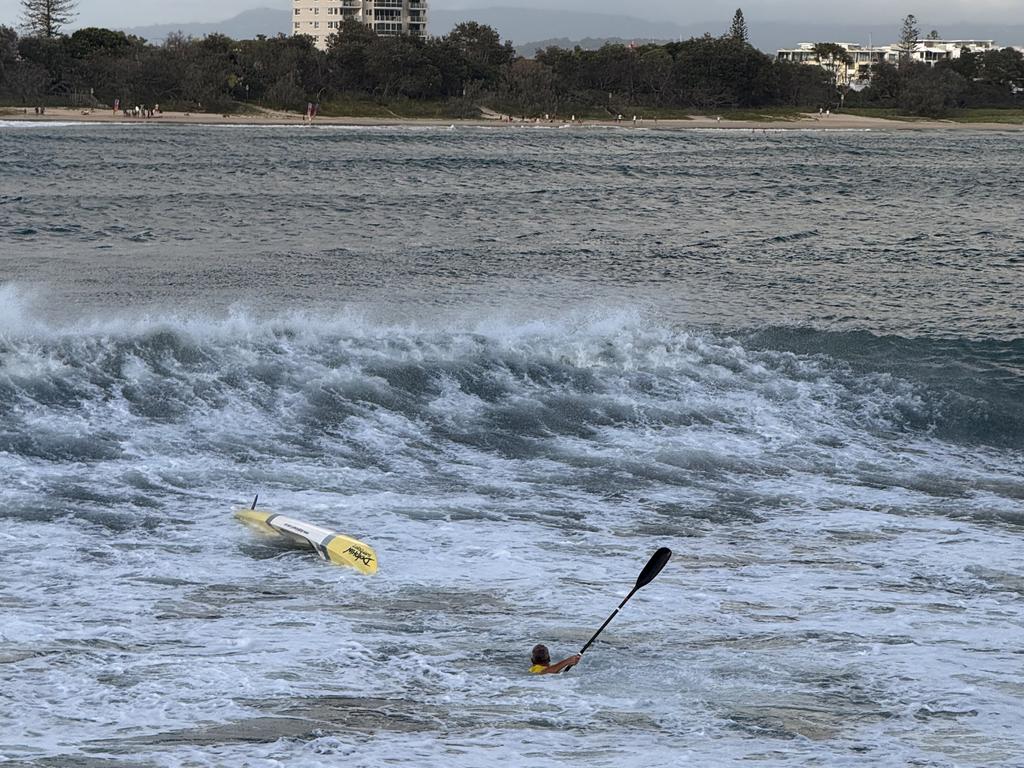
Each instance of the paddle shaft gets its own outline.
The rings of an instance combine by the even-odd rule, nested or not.
[[[623,600],[582,648],[579,652],[581,656],[593,643],[631,597],[638,591],[639,587],[635,587]],[[571,667],[566,667],[566,671]]]
[[[614,618],[621,609],[637,591],[650,582],[658,575],[670,558],[672,553],[668,548],[662,547],[654,553],[638,577],[635,586],[583,647],[579,653],[581,655],[592,645],[600,634]],[[568,665],[561,672],[567,672],[575,665]]]

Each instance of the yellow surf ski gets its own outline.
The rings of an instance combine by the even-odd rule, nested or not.
[[[341,565],[352,567],[364,574],[369,575],[377,572],[378,562],[375,551],[369,546],[353,538],[279,514],[246,508],[234,511],[236,518],[265,533],[280,534],[306,546],[312,547],[322,559]]]

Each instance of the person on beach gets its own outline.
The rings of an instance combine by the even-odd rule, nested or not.
[[[544,644],[537,644],[532,650],[531,658],[532,664],[529,670],[530,674],[555,674],[561,672],[564,668],[578,664],[581,658],[581,654],[575,654],[554,664],[551,664],[549,650]]]

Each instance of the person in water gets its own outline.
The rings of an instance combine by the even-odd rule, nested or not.
[[[549,650],[544,644],[538,644],[532,650],[532,665],[528,671],[533,674],[552,674],[561,672],[565,668],[579,663],[581,656],[580,654],[575,654],[565,659],[551,665]]]

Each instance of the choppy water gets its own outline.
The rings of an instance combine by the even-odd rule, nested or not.
[[[37,765],[609,765],[1021,765],[1024,643],[1024,295],[1020,134],[779,133],[37,126],[0,125],[0,761]],[[255,535],[229,517],[258,490],[267,507],[356,535],[377,547],[382,569],[370,579]],[[574,653],[612,610],[658,545],[676,552],[667,569],[632,601],[569,676],[528,677],[528,650],[537,641]]]

